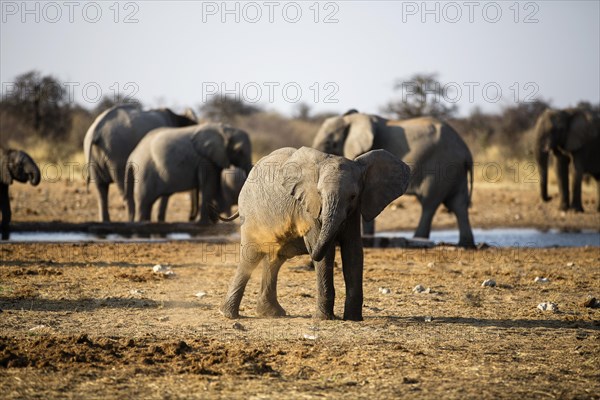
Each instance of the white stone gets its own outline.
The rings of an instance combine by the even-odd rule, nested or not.
[[[558,310],[558,306],[556,303],[550,302],[546,302],[538,304],[537,308],[542,311],[548,311],[557,312]]]
[[[496,281],[492,279],[485,279],[481,286],[484,287],[495,287],[496,285]]]

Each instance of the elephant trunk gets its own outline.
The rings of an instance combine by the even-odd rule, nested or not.
[[[27,164],[25,168],[26,173],[28,174],[28,179],[31,184],[31,185],[36,186],[40,183],[41,177],[41,173],[38,167],[33,160],[29,157],[27,157],[28,159],[26,162]]]
[[[540,175],[540,184],[541,196],[544,201],[548,201],[551,199],[548,195],[547,187],[548,169],[548,165],[549,151],[544,147],[541,138],[536,145],[536,159]]]
[[[245,162],[241,167],[241,169],[243,169],[246,174],[246,176],[249,176],[251,170],[253,166],[251,160],[249,162]]]
[[[322,225],[320,233],[316,243],[313,248],[311,254],[313,261],[321,261],[331,246],[336,244],[334,242],[341,224],[345,220],[340,216],[339,203],[339,199],[333,196],[323,199],[323,207],[321,215]]]

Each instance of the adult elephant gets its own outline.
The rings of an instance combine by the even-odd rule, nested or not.
[[[150,220],[152,207],[157,199],[161,199],[158,220],[164,221],[169,196],[175,193],[197,189],[202,191],[201,224],[206,224],[217,216],[211,216],[209,207],[220,189],[221,171],[232,164],[248,168],[251,158],[250,154],[242,154],[241,149],[249,140],[245,132],[220,124],[209,124],[211,123],[180,128],[160,128],[153,131],[143,138],[128,159],[126,174],[126,195],[130,220],[143,221]],[[232,144],[233,139],[243,139]]]
[[[371,221],[393,200],[404,193],[408,185],[409,167],[400,160],[385,150],[371,151],[352,160],[327,154],[304,146],[300,149],[286,148],[277,150],[260,160],[253,169],[240,194],[238,214],[244,221],[241,227],[240,262],[220,311],[227,317],[237,319],[244,290],[255,267],[263,260],[263,273],[256,314],[263,316],[282,316],[286,313],[277,300],[277,278],[280,267],[287,259],[302,254],[310,254],[317,272],[317,304],[315,317],[319,319],[334,319],[335,290],[333,285],[334,263],[336,243],[340,244],[346,292],[344,320],[362,320],[363,294],[362,282],[363,272],[363,251],[360,230],[360,217]]]
[[[583,212],[581,194],[582,178],[585,173],[589,173],[596,179],[598,190],[598,199],[597,210],[600,211],[600,158],[598,154],[600,147],[600,117],[587,110],[574,108],[561,110],[546,109],[538,119],[535,127],[536,133],[535,154],[540,173],[540,186],[541,196],[544,201],[548,201],[552,198],[548,194],[547,184],[548,178],[548,162],[550,151],[555,156],[556,172],[560,197],[560,210],[566,210],[570,208],[578,212]],[[570,203],[569,184],[569,167],[572,162],[573,167],[572,198]]]
[[[136,146],[145,135],[152,130],[161,127],[180,127],[198,124],[192,111],[188,109],[184,115],[179,115],[166,108],[145,111],[136,105],[117,105],[105,111],[97,117],[88,130],[84,139],[84,152],[88,169],[86,182],[89,187],[90,179],[95,185],[97,190],[99,210],[99,217],[102,222],[110,221],[108,209],[108,193],[110,183],[115,183],[124,198],[125,169],[128,157]]]
[[[474,247],[474,241],[468,215],[473,183],[473,162],[470,150],[455,130],[445,122],[432,117],[423,117],[399,121],[389,120],[378,116],[365,114],[352,110],[342,116],[329,118],[324,121],[313,142],[313,147],[322,151],[352,159],[373,149],[385,149],[401,159],[411,167],[411,177],[407,193],[415,195],[421,204],[422,212],[414,237],[429,238],[433,216],[441,203],[456,215],[459,228],[459,246]],[[375,224],[365,224],[364,233],[373,234]],[[470,173],[470,189],[467,177]]]
[[[26,152],[12,149],[7,149],[0,147],[0,207],[2,215],[1,230],[2,239],[8,239],[9,233],[9,227],[12,215],[10,203],[9,190],[9,186],[15,181],[24,183],[29,181],[34,186],[39,184],[41,177],[40,170],[34,161]]]

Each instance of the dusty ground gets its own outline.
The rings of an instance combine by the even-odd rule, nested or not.
[[[600,310],[582,306],[589,295],[600,298],[600,252],[597,247],[552,249],[509,248],[468,251],[453,248],[419,249],[366,249],[364,322],[317,321],[311,318],[315,300],[315,273],[298,267],[306,261],[304,257],[285,264],[280,275],[279,297],[290,317],[278,319],[256,318],[253,311],[261,274],[254,274],[242,303],[244,316],[236,327],[217,312],[236,264],[237,244],[218,245],[195,242],[147,243],[0,244],[0,391],[4,398],[200,398],[212,397],[283,398],[341,397],[504,398],[600,398]],[[586,187],[583,214],[557,212],[557,200],[547,204],[539,203],[536,185],[479,183],[474,194],[471,216],[473,227],[518,226],[573,229],[598,229],[600,220],[593,188]],[[95,221],[95,198],[79,183],[58,182],[35,187],[16,185],[11,188],[15,221]],[[379,217],[379,229],[414,229],[420,210],[413,198],[402,198]],[[168,220],[185,220],[189,203],[183,194],[174,199]],[[167,279],[151,273],[153,264],[170,264],[176,275]],[[343,279],[338,267],[336,313],[341,316],[344,299]],[[111,211],[114,220],[124,220],[124,209],[113,189]],[[439,210],[435,227],[455,227],[453,217]],[[537,310],[537,304],[548,301],[558,304],[559,312]],[[417,283],[431,289],[430,293],[413,294],[412,289]],[[480,286],[485,279],[496,279],[496,288]],[[550,278],[549,284],[533,283],[536,276]],[[201,290],[207,294],[200,299],[194,295]],[[391,289],[389,294],[380,293],[380,288]]]
[[[4,398],[92,397],[97,398],[197,398],[234,396],[292,398],[352,396],[384,398],[412,395],[433,398],[599,398],[600,386],[600,309],[585,308],[582,304],[590,294],[600,298],[600,255],[597,248],[529,250],[503,249],[470,251],[442,248],[430,250],[366,249],[364,322],[313,321],[315,273],[296,267],[303,259],[286,264],[280,273],[279,300],[291,316],[279,319],[256,318],[253,309],[259,285],[259,273],[251,281],[244,299],[240,330],[217,313],[235,266],[235,245],[218,246],[187,242],[148,244],[3,244],[0,268],[0,388]],[[169,263],[176,276],[161,279],[151,271],[154,263]],[[336,314],[341,315],[344,298],[343,280],[338,268]],[[546,300],[558,304],[559,312],[542,312],[535,307]],[[414,294],[411,289],[419,283],[433,292]],[[481,287],[483,279],[496,279],[497,288]],[[535,276],[549,277],[549,284],[533,283]],[[193,296],[201,290],[207,293],[202,299]],[[378,288],[390,288],[391,294],[382,294]]]

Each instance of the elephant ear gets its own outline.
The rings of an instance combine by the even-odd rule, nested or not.
[[[347,137],[345,141],[344,150],[344,156],[349,159],[353,160],[358,156],[372,150],[375,133],[373,123],[369,115],[360,113],[353,113],[348,115],[344,116],[344,120],[349,124],[349,129]]]
[[[282,166],[280,172],[282,175],[282,185],[286,192],[296,199],[313,219],[317,219],[321,211],[321,197],[317,189],[317,185],[319,177],[319,155],[324,154],[311,148],[304,147],[294,152]]]
[[[593,126],[593,116],[589,113],[576,110],[578,111],[573,111],[570,120],[570,126],[566,131],[566,135],[564,143],[564,150],[570,152],[577,151],[589,143],[593,142],[598,137],[599,133]]]
[[[229,158],[228,158],[225,144],[225,140],[223,136],[216,127],[210,126],[203,129],[193,137],[194,146],[200,154],[215,163],[220,169],[228,168],[230,164]]]
[[[374,219],[388,204],[406,192],[410,178],[410,170],[409,166],[392,154],[385,150],[374,150],[358,157],[355,161],[364,168],[364,178],[361,196],[361,213],[365,220],[370,221]]]
[[[1,165],[0,166],[0,183],[8,185],[12,184],[13,180],[12,175],[9,168],[9,162],[10,154],[11,150],[0,149],[2,156],[0,160]]]

